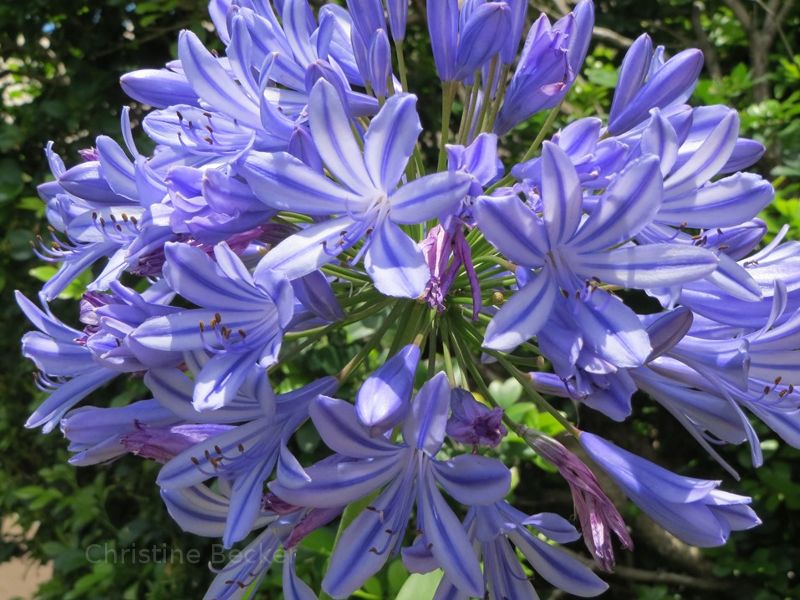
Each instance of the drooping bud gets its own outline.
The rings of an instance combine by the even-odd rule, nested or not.
[[[555,439],[542,435],[526,436],[527,440],[538,454],[556,467],[563,478],[567,481],[572,495],[575,511],[579,519],[585,544],[600,566],[606,571],[612,572],[615,562],[612,540],[612,533],[616,535],[625,549],[633,549],[633,542],[622,517],[612,502],[601,488],[591,469],[574,454]]]

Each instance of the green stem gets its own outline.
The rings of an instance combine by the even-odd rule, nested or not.
[[[457,142],[462,145],[466,144],[467,139],[474,114],[476,104],[480,89],[480,73],[477,73],[473,85],[467,98],[467,103],[464,110],[459,127]]]
[[[577,438],[579,435],[579,430],[566,419],[561,413],[539,394],[526,374],[515,367],[502,353],[487,349],[484,349],[485,352],[495,357],[505,370],[517,380],[531,397],[539,409],[548,413],[556,419],[569,433]]]
[[[477,121],[476,133],[483,131],[484,125],[491,103],[490,95],[492,86],[494,82],[498,61],[497,55],[492,60],[490,64],[488,76],[484,84],[482,103],[480,112]]]
[[[494,99],[486,120],[487,127],[486,131],[491,131],[504,98],[508,81],[508,76],[510,69],[510,65],[503,65],[499,78],[499,83],[497,93]]]
[[[367,276],[339,265],[328,264],[323,266],[322,270],[327,273],[347,280],[359,283],[369,283],[370,281],[369,277]]]
[[[438,331],[437,320],[435,316],[431,320],[431,329],[428,341],[428,366],[427,377],[430,379],[436,371],[436,354]]]
[[[453,102],[457,86],[457,82],[453,81],[443,83],[442,104],[442,113],[441,136],[437,169],[438,171],[442,171],[446,162],[446,145],[449,141],[450,129],[450,120]]]
[[[407,78],[407,72],[404,55],[404,43],[402,39],[395,41],[395,50],[398,66],[398,72],[402,87],[404,92],[409,92],[409,88]]]
[[[442,331],[442,345],[445,370],[451,388],[456,388],[456,383],[455,376],[449,346],[450,331],[447,317],[440,320]]]
[[[380,344],[384,336],[389,329],[395,322],[399,312],[406,308],[403,303],[397,303],[383,322],[377,331],[371,336],[369,340],[359,351],[342,369],[336,377],[340,384],[344,383],[364,361],[372,350]]]

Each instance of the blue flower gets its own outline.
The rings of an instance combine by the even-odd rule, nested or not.
[[[732,531],[749,529],[760,524],[760,520],[749,506],[751,499],[726,492],[717,489],[721,482],[680,476],[626,451],[596,435],[582,432],[578,440],[586,452],[643,511],[660,525],[687,543],[702,547],[712,547],[724,544]]]
[[[565,297],[569,317],[577,322],[585,340],[603,359],[620,366],[639,366],[650,353],[649,342],[635,315],[617,299],[587,282],[607,282],[628,287],[649,288],[697,279],[713,271],[719,262],[714,254],[701,248],[666,244],[626,245],[609,249],[630,239],[650,221],[661,205],[662,183],[655,157],[647,156],[631,163],[611,184],[587,219],[583,220],[583,194],[575,168],[565,153],[553,144],[545,142],[541,166],[545,175],[540,192],[541,218],[514,193],[479,198],[475,206],[476,221],[487,239],[507,257],[525,269],[525,281],[516,294],[500,308],[487,329],[485,342],[488,347],[500,350],[511,350],[534,335],[544,326],[554,309],[559,291]],[[535,275],[529,269],[539,269]]]
[[[277,359],[283,332],[293,316],[293,292],[288,281],[265,270],[251,274],[233,251],[223,242],[214,247],[215,263],[203,250],[184,244],[169,244],[165,246],[166,262],[163,275],[172,288],[184,298],[200,306],[147,320],[132,333],[133,340],[145,347],[165,351],[188,351],[208,349],[215,353],[197,377],[194,395],[195,405],[201,409],[219,408],[232,398],[254,364],[269,366]]]
[[[334,182],[288,154],[251,152],[241,165],[241,172],[261,201],[274,208],[333,218],[312,225],[273,248],[260,263],[258,272],[277,271],[293,278],[306,274],[335,259],[337,255],[364,239],[357,256],[363,256],[366,269],[379,291],[390,296],[417,297],[423,292],[429,276],[422,252],[399,225],[419,223],[452,212],[466,194],[470,180],[465,174],[446,172],[422,177],[397,188],[421,128],[415,108],[416,98],[405,93],[392,96],[373,120],[365,135],[363,153],[351,129],[347,113],[334,87],[324,80],[315,84],[309,103],[310,128],[315,145],[326,166],[339,182]]]
[[[478,562],[462,526],[439,492],[437,483],[459,502],[470,504],[490,504],[502,498],[508,490],[511,475],[501,462],[475,455],[462,455],[442,462],[435,458],[444,440],[450,393],[445,375],[439,372],[420,389],[402,426],[404,443],[396,444],[383,437],[374,437],[357,421],[354,408],[341,400],[320,396],[311,407],[311,418],[324,441],[337,454],[306,469],[309,480],[305,484],[291,487],[280,482],[270,483],[270,489],[283,500],[303,506],[320,507],[342,506],[378,490],[380,494],[345,530],[333,555],[322,586],[333,598],[347,597],[383,566],[390,555],[399,549],[415,502],[417,506],[417,527],[424,532],[432,554],[456,587],[465,594],[482,596],[483,582]]]

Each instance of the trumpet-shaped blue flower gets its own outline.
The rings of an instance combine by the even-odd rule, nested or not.
[[[503,305],[487,328],[485,345],[498,350],[510,350],[536,334],[551,316],[559,291],[569,305],[569,315],[578,322],[585,341],[604,359],[620,366],[639,366],[651,351],[648,339],[633,313],[618,300],[604,291],[590,286],[586,295],[587,282],[608,282],[630,287],[648,288],[659,286],[661,281],[675,283],[697,279],[713,271],[717,264],[716,256],[704,249],[665,244],[627,245],[608,250],[632,237],[651,220],[661,204],[662,184],[655,157],[645,157],[633,163],[614,180],[587,219],[583,220],[583,194],[575,168],[565,153],[553,144],[545,143],[542,160],[543,178],[541,192],[542,218],[514,194],[479,198],[475,206],[476,221],[486,237],[511,260],[528,269],[539,269],[538,273],[528,276],[518,292]]]
[[[718,490],[720,482],[680,476],[626,451],[596,435],[581,432],[579,440],[586,453],[620,486],[626,495],[660,525],[687,543],[703,547],[712,547],[724,544],[732,531],[749,529],[760,524],[760,520],[749,506],[752,499]]]
[[[215,262],[200,249],[184,244],[168,244],[165,248],[167,262],[164,268],[164,276],[174,291],[202,308],[184,310],[147,320],[132,333],[133,340],[148,348],[165,351],[188,351],[210,349],[215,355],[197,376],[194,395],[196,406],[202,409],[218,408],[231,399],[255,363],[268,367],[277,359],[283,332],[291,320],[293,312],[293,293],[289,282],[264,270],[251,274],[239,258],[224,242],[214,247]]]
[[[320,395],[311,408],[311,418],[323,439],[337,454],[306,469],[308,482],[293,487],[280,482],[270,484],[271,490],[282,499],[293,504],[315,507],[341,506],[379,490],[379,495],[345,530],[335,551],[322,587],[335,598],[346,598],[370,576],[379,570],[390,556],[400,548],[415,502],[417,507],[417,528],[424,532],[431,552],[448,577],[461,592],[473,596],[482,596],[483,582],[477,559],[462,526],[439,492],[437,484],[442,486],[454,499],[467,504],[490,504],[502,498],[508,489],[510,478],[508,470],[499,462],[476,455],[464,455],[442,462],[435,458],[444,440],[450,396],[450,390],[444,373],[439,373],[424,385],[412,403],[410,412],[402,425],[404,443],[396,444],[383,437],[374,437],[357,421],[354,407],[342,401]]]
[[[421,250],[399,226],[417,223],[452,212],[466,194],[470,181],[466,174],[447,172],[426,176],[397,188],[421,128],[415,108],[416,97],[406,94],[395,95],[387,101],[366,132],[362,151],[349,125],[349,117],[334,87],[325,80],[315,84],[310,100],[309,113],[311,132],[317,150],[338,184],[288,154],[249,153],[241,167],[241,172],[261,201],[275,208],[334,218],[314,224],[280,243],[267,254],[259,265],[259,272],[278,271],[292,278],[306,274],[335,259],[337,255],[364,239],[357,256],[363,256],[366,269],[381,292],[393,296],[416,297],[423,293],[429,274]]]

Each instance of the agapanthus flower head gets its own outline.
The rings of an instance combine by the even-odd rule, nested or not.
[[[542,579],[569,594],[595,597],[608,587],[589,567],[557,546],[581,537],[568,521],[552,513],[526,514],[511,506],[511,471],[498,457],[530,455],[507,449],[520,438],[567,481],[586,546],[602,570],[614,567],[613,537],[630,550],[635,536],[598,482],[599,469],[658,524],[689,544],[712,547],[759,523],[747,497],[719,490],[720,482],[675,474],[573,425],[586,406],[621,424],[629,418],[637,390],[666,409],[713,458],[734,475],[718,446],[748,443],[755,467],[764,461],[752,414],[793,447],[800,445],[800,243],[786,240],[786,227],[762,247],[768,226],[757,216],[775,197],[771,184],[749,169],[766,149],[741,135],[738,114],[728,107],[687,105],[703,64],[699,49],[668,56],[646,34],[636,39],[623,60],[609,113],[572,119],[550,132],[586,58],[594,23],[594,3],[583,0],[556,22],[541,14],[526,33],[527,0],[428,0],[426,10],[433,64],[442,83],[441,98],[417,97],[410,88],[406,47],[423,52],[408,0],[350,0],[314,8],[307,0],[211,0],[208,13],[224,50],[212,53],[192,31],[178,34],[176,59],[161,69],[146,68],[123,75],[120,85],[134,99],[153,108],[142,120],[142,131],[156,146],[151,154],[137,146],[127,108],[121,112],[121,143],[103,134],[68,167],[50,143],[44,151],[54,179],[37,187],[52,233],[34,244],[35,253],[58,268],[34,302],[17,292],[17,304],[36,330],[23,335],[21,352],[35,364],[45,398],[25,424],[48,432],[60,424],[75,465],[94,465],[134,455],[163,463],[156,482],[168,513],[186,532],[248,545],[218,573],[205,597],[238,599],[257,587],[280,555],[285,598],[315,599],[300,567],[305,537],[343,515],[340,535],[321,579],[324,593],[348,598],[397,555],[412,572],[443,571],[436,598],[536,598],[519,553]],[[122,405],[104,405],[103,385],[123,377],[140,377],[151,396]],[[591,462],[529,425],[530,399],[543,419],[576,438]],[[542,127],[521,157],[505,135],[543,110]],[[72,315],[49,307],[87,271],[94,275]],[[520,383],[524,397],[519,403],[502,400],[487,379],[501,374]],[[325,443],[310,456],[294,436],[313,429]],[[99,406],[77,404],[96,396]]]

